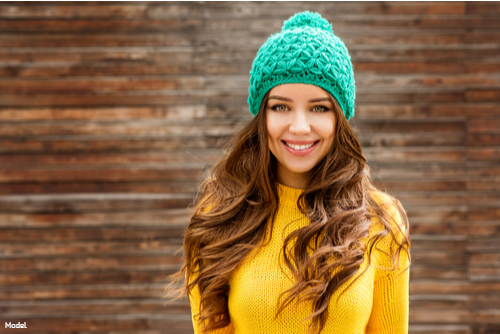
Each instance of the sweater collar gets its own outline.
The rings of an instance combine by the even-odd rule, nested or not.
[[[280,203],[280,205],[285,205],[293,208],[297,207],[297,201],[301,193],[302,194],[304,190],[305,189],[301,189],[289,187],[278,182],[276,182],[277,186]]]

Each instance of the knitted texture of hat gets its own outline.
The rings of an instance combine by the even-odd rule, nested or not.
[[[248,102],[251,113],[256,116],[265,94],[274,87],[286,83],[300,83],[316,85],[331,93],[339,104],[347,120],[354,116],[355,84],[353,69],[350,56],[346,47],[342,40],[334,34],[331,24],[319,14],[306,11],[297,13],[284,22],[281,32],[271,35],[268,39],[260,48],[253,62],[250,74],[250,82]]]

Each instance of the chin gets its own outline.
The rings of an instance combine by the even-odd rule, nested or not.
[[[296,173],[298,174],[310,172],[312,170],[313,166],[306,166],[301,168],[299,167],[291,168],[293,167],[288,167],[288,169],[294,173]]]

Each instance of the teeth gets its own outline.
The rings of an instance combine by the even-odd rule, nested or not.
[[[303,150],[311,147],[315,144],[313,143],[312,143],[308,145],[296,145],[290,144],[286,142],[285,142],[287,146],[288,146],[294,149],[295,150]]]

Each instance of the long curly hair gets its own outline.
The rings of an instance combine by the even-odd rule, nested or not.
[[[393,217],[388,212],[386,206],[374,199],[373,192],[381,192],[372,183],[369,169],[360,144],[333,95],[328,94],[336,112],[336,132],[331,150],[311,171],[309,180],[297,203],[300,210],[310,221],[307,226],[291,232],[285,239],[282,251],[287,265],[296,280],[291,288],[280,295],[275,317],[294,300],[312,302],[314,312],[306,319],[313,319],[309,327],[310,331],[321,333],[328,318],[328,307],[332,294],[358,272],[367,251],[369,262],[363,273],[370,267],[372,249],[384,237],[391,233],[395,251],[391,256],[394,270],[398,267],[397,260],[403,250],[411,264],[408,218],[399,200],[385,193],[398,210],[403,225],[395,230]],[[227,142],[224,148],[225,154],[212,166],[209,177],[203,181],[194,201],[190,206],[194,211],[183,239],[183,264],[179,271],[171,276],[172,281],[166,288],[167,294],[178,293],[177,299],[190,292],[198,285],[201,301],[200,313],[195,316],[203,327],[203,333],[230,325],[231,320],[228,309],[229,280],[232,274],[252,250],[265,244],[267,224],[273,224],[279,204],[277,181],[277,161],[269,149],[266,122],[266,108],[269,91],[264,98],[256,117]],[[372,217],[376,217],[385,228],[368,239]],[[178,285],[181,280],[183,284],[180,289],[172,289],[173,284]],[[288,244],[293,245],[292,252],[286,252]],[[314,245],[314,253],[308,252],[309,245]]]

